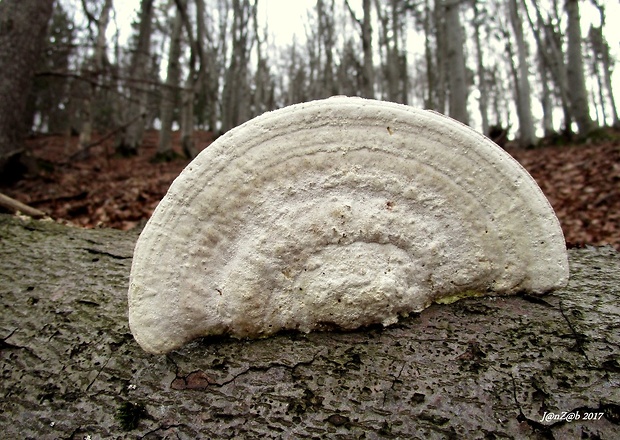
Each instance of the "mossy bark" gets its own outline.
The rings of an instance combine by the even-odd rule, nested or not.
[[[446,305],[436,305],[387,329],[372,328],[346,333],[284,334],[258,341],[200,340],[166,356],[147,355],[137,346],[128,329],[126,293],[132,253],[137,234],[110,230],[87,230],[0,215],[0,291],[2,302],[0,325],[2,396],[0,403],[0,428],[6,438],[66,439],[101,438],[469,438],[616,438],[620,421],[620,255],[611,248],[590,248],[570,251],[571,279],[568,288],[540,297],[473,298]],[[564,411],[580,415],[577,421],[541,420],[545,412],[561,416]],[[599,420],[584,420],[591,414]]]

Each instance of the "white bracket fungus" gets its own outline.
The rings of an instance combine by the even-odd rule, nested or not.
[[[337,97],[292,106],[264,114],[228,132],[201,153],[173,183],[140,236],[135,249],[129,288],[129,323],[136,340],[148,353],[166,353],[197,337],[224,334],[240,337],[263,337],[287,328],[303,331],[334,327],[348,330],[376,323],[391,324],[409,313],[421,311],[434,302],[449,302],[465,296],[527,292],[540,293],[564,286],[568,280],[568,262],[563,234],[551,206],[531,176],[503,150],[474,130],[442,115],[402,105],[358,98]]]

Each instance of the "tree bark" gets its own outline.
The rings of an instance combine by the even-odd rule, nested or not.
[[[522,147],[528,147],[535,146],[537,143],[533,121],[532,113],[530,83],[529,82],[529,64],[527,60],[527,53],[523,31],[521,18],[519,15],[517,0],[509,0],[509,8],[510,20],[513,28],[517,47],[517,52],[519,64],[516,82],[517,86],[516,97],[517,113],[519,121],[519,145]]]
[[[578,0],[566,0],[565,6],[568,17],[567,31],[568,37],[568,43],[567,47],[568,57],[567,69],[568,85],[568,93],[572,110],[579,130],[579,135],[586,137],[593,127],[593,124],[589,112],[588,98],[586,89],[582,51],[582,41]]]
[[[434,109],[441,113],[446,113],[447,79],[448,48],[446,24],[446,15],[444,9],[444,4],[442,0],[435,0],[433,15],[436,39],[436,73],[431,71],[430,75],[436,75],[436,103]],[[426,68],[432,68],[428,66]]]
[[[222,130],[227,131],[250,119],[249,107],[250,103],[249,78],[248,71],[249,55],[253,41],[249,38],[249,27],[251,15],[251,6],[249,0],[232,0],[233,7],[232,46],[231,58],[224,81],[222,101],[223,108],[222,117]]]
[[[170,37],[170,41],[166,82],[162,92],[161,111],[160,109],[161,121],[161,127],[157,153],[157,157],[164,160],[170,160],[174,155],[172,148],[172,127],[174,120],[174,111],[178,102],[178,90],[180,78],[181,35],[183,22],[182,18],[182,14],[179,8],[174,8],[176,9],[174,18],[172,22],[172,32]]]
[[[474,31],[477,63],[478,77],[478,88],[480,93],[479,104],[480,112],[482,123],[482,132],[487,136],[489,132],[488,104],[489,100],[485,65],[484,67],[483,53],[480,35],[480,30],[481,22],[484,17],[480,13],[478,6],[479,0],[473,0],[474,22]]]
[[[361,84],[361,93],[362,97],[373,99],[375,97],[374,88],[374,68],[373,57],[372,36],[371,13],[371,0],[363,0],[363,17],[360,21],[355,15],[347,0],[344,0],[352,18],[360,27],[360,34],[362,42],[363,62]]]
[[[107,46],[106,41],[106,31],[109,23],[110,13],[112,6],[112,0],[105,0],[97,24],[97,36],[93,56],[89,66],[84,69],[84,74],[88,78],[89,86],[88,91],[83,100],[81,109],[82,117],[79,139],[79,143],[80,149],[85,149],[92,141],[92,135],[94,120],[93,105],[99,86],[99,79],[102,75],[104,66],[104,60]]]
[[[288,333],[253,341],[219,338],[198,340],[163,357],[145,354],[132,338],[127,323],[127,282],[137,233],[103,229],[88,230],[0,215],[0,300],[2,304],[0,339],[3,397],[0,401],[0,425],[6,438],[282,438],[411,438],[413,433],[425,438],[493,438],[616,438],[620,420],[620,396],[616,387],[620,372],[620,312],[617,306],[620,289],[620,254],[611,248],[588,248],[570,251],[571,279],[567,287],[548,295],[465,299],[449,305],[435,305],[388,328],[373,327],[350,332]],[[580,415],[574,421],[543,420],[544,413],[560,416],[565,412]]]
[[[459,2],[454,0],[442,0],[446,16],[446,23],[447,55],[449,69],[448,73],[449,79],[449,116],[465,124],[469,124],[469,117],[467,105],[468,97],[468,88],[464,49],[464,42],[460,18]]]
[[[135,81],[131,88],[131,100],[125,119],[130,121],[140,115],[135,121],[127,127],[116,148],[122,155],[136,155],[143,139],[147,112],[148,94],[148,87],[146,83],[148,70],[150,62],[150,52],[153,16],[153,4],[154,0],[142,0],[140,8],[140,21],[136,47],[132,55],[130,75],[131,73],[131,81]]]
[[[17,165],[24,150],[22,142],[23,137],[29,128],[26,124],[27,118],[27,102],[34,75],[34,70],[39,52],[44,42],[47,26],[53,10],[53,0],[1,0],[0,5],[0,174],[3,181],[11,181],[21,177]]]

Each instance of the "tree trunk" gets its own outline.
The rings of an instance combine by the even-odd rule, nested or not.
[[[436,73],[435,68],[435,64],[433,61],[433,52],[431,46],[431,37],[432,33],[431,28],[431,12],[429,2],[431,0],[425,0],[423,23],[425,47],[426,77],[427,81],[426,94],[424,101],[424,105],[426,109],[437,110],[435,106],[435,77]]]
[[[436,50],[436,71],[429,74],[436,76],[436,98],[435,110],[443,114],[447,113],[446,112],[447,78],[448,48],[446,24],[446,17],[443,0],[435,0],[435,7],[433,13],[437,47]]]
[[[361,80],[361,93],[362,97],[373,99],[375,97],[374,88],[374,69],[373,56],[372,37],[371,14],[371,0],[363,0],[363,16],[362,20],[357,19],[347,0],[344,0],[352,18],[360,27],[360,34],[362,42],[363,62]]]
[[[142,0],[140,10],[140,21],[136,48],[132,56],[130,73],[132,82],[131,93],[130,91],[131,99],[125,119],[130,120],[137,118],[135,122],[129,125],[123,134],[117,146],[117,150],[124,155],[136,155],[143,139],[146,120],[148,99],[148,87],[145,82],[148,77],[147,73],[150,66],[150,51],[152,30],[153,12],[153,6],[154,0]]]
[[[383,55],[383,89],[388,92],[384,94],[383,99],[394,102],[406,104],[408,100],[407,91],[408,77],[405,52],[401,53],[399,45],[401,37],[404,33],[403,22],[400,18],[399,2],[395,0],[391,0],[389,9],[384,12],[379,0],[375,0],[375,6],[381,27],[381,38],[379,39],[380,51]]]
[[[604,86],[599,87],[603,95],[603,87],[606,91],[610,104],[612,115],[612,125],[615,127],[620,127],[620,123],[614,97],[611,77],[612,75],[612,65],[609,45],[603,35],[603,29],[606,19],[604,6],[594,3],[599,11],[600,19],[600,27],[591,26],[589,36],[593,51],[593,55],[595,67],[598,75],[599,70],[598,65],[601,65]],[[606,103],[603,98],[602,106],[605,108]]]
[[[474,22],[474,31],[476,51],[478,78],[478,87],[480,94],[479,105],[482,123],[482,132],[487,136],[489,132],[488,103],[489,102],[486,75],[486,70],[484,64],[482,47],[480,37],[480,27],[482,18],[478,9],[478,4],[479,0],[473,0]]]
[[[579,135],[585,137],[593,129],[593,124],[589,112],[588,98],[586,89],[582,51],[582,41],[578,0],[566,0],[565,6],[568,17],[567,31],[568,37],[568,44],[567,48],[568,56],[567,70],[568,84],[568,93],[572,112],[575,118],[579,131]]]
[[[529,13],[525,0],[523,0],[523,6],[535,39],[536,39],[540,55],[544,58],[544,62],[550,73],[555,85],[555,89],[560,98],[564,116],[564,132],[569,135],[572,131],[571,126],[573,117],[569,103],[567,71],[563,56],[559,46],[561,45],[559,35],[551,23],[545,23],[542,16],[538,2],[534,2],[534,8],[536,12],[538,26],[535,25]]]
[[[620,315],[617,305],[620,282],[620,254],[611,248],[588,248],[569,251],[571,276],[569,286],[546,296],[521,295],[497,298],[468,298],[449,305],[434,305],[387,328],[373,327],[347,332],[288,333],[253,341],[218,338],[198,340],[165,356],[148,355],[135,343],[127,324],[127,282],[137,233],[102,229],[69,228],[52,222],[30,221],[0,214],[0,298],[2,310],[0,341],[3,397],[0,401],[0,420],[5,438],[249,438],[425,438],[491,438],[616,439],[620,420],[620,400],[617,383],[620,366]],[[571,421],[553,420],[565,413],[579,415]]]
[[[519,15],[517,0],[509,0],[509,6],[510,20],[513,28],[517,47],[517,52],[519,64],[518,68],[516,101],[517,107],[517,113],[519,121],[519,145],[522,147],[531,147],[537,144],[532,114],[530,85],[529,80],[529,64],[527,60],[527,52],[523,33],[521,17]]]
[[[250,106],[248,69],[249,55],[251,48],[251,42],[248,37],[250,16],[250,0],[233,0],[232,50],[230,63],[226,72],[222,100],[223,104],[222,125],[223,131],[227,131],[244,122],[250,118],[249,107]]]
[[[27,129],[27,102],[40,50],[44,42],[47,26],[53,10],[53,0],[1,0],[0,5],[0,180],[9,182],[20,178],[25,168],[20,165],[21,157],[24,152],[22,141]]]
[[[86,67],[85,75],[89,80],[89,88],[87,93],[83,100],[81,111],[82,117],[82,121],[79,138],[79,143],[80,149],[86,150],[92,141],[92,135],[94,120],[93,105],[99,86],[98,82],[103,72],[106,47],[106,31],[109,23],[110,13],[112,6],[112,0],[105,0],[97,24],[97,36],[95,44],[94,52],[90,67]]]
[[[464,42],[460,19],[460,12],[459,8],[460,2],[453,0],[443,0],[445,10],[446,18],[447,57],[449,69],[449,116],[465,124],[469,124],[469,116],[467,107],[468,95],[468,88],[464,49]]]
[[[161,125],[159,141],[157,152],[157,158],[163,160],[170,160],[175,156],[172,147],[172,127],[174,120],[174,111],[177,107],[180,75],[181,35],[183,22],[182,17],[182,12],[176,7],[175,15],[172,24],[172,32],[170,38],[168,61],[167,76],[165,86],[162,91],[162,98],[160,114],[161,120]]]
[[[337,85],[334,79],[334,39],[335,31],[334,27],[335,13],[335,1],[331,0],[327,6],[325,0],[317,0],[317,5],[318,37],[319,47],[324,56],[324,61],[319,60],[322,65],[320,69],[320,73],[321,93],[316,97],[321,98],[337,95],[338,91]]]
[[[542,50],[539,46],[538,52],[539,56],[538,66],[542,85],[541,100],[541,105],[543,113],[542,124],[545,136],[549,136],[554,132],[553,121],[553,108],[551,98],[551,90],[549,86],[549,81],[550,81],[548,69],[544,56],[541,55]]]

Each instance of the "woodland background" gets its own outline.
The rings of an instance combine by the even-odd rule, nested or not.
[[[266,111],[299,102],[341,94],[386,100],[439,111],[481,130],[521,162],[536,179],[557,212],[570,245],[611,244],[620,250],[620,128],[612,84],[615,55],[605,37],[614,17],[606,17],[607,2],[599,0],[318,0],[308,11],[303,37],[277,46],[268,24],[286,19],[286,14],[261,20],[258,13],[261,0],[141,0],[127,42],[114,32],[118,18],[113,0],[0,0],[0,190],[59,219],[89,227],[102,226],[130,229],[144,222],[185,164],[222,133]],[[579,8],[597,11],[598,20],[584,28]],[[418,52],[410,50],[413,40]]]

